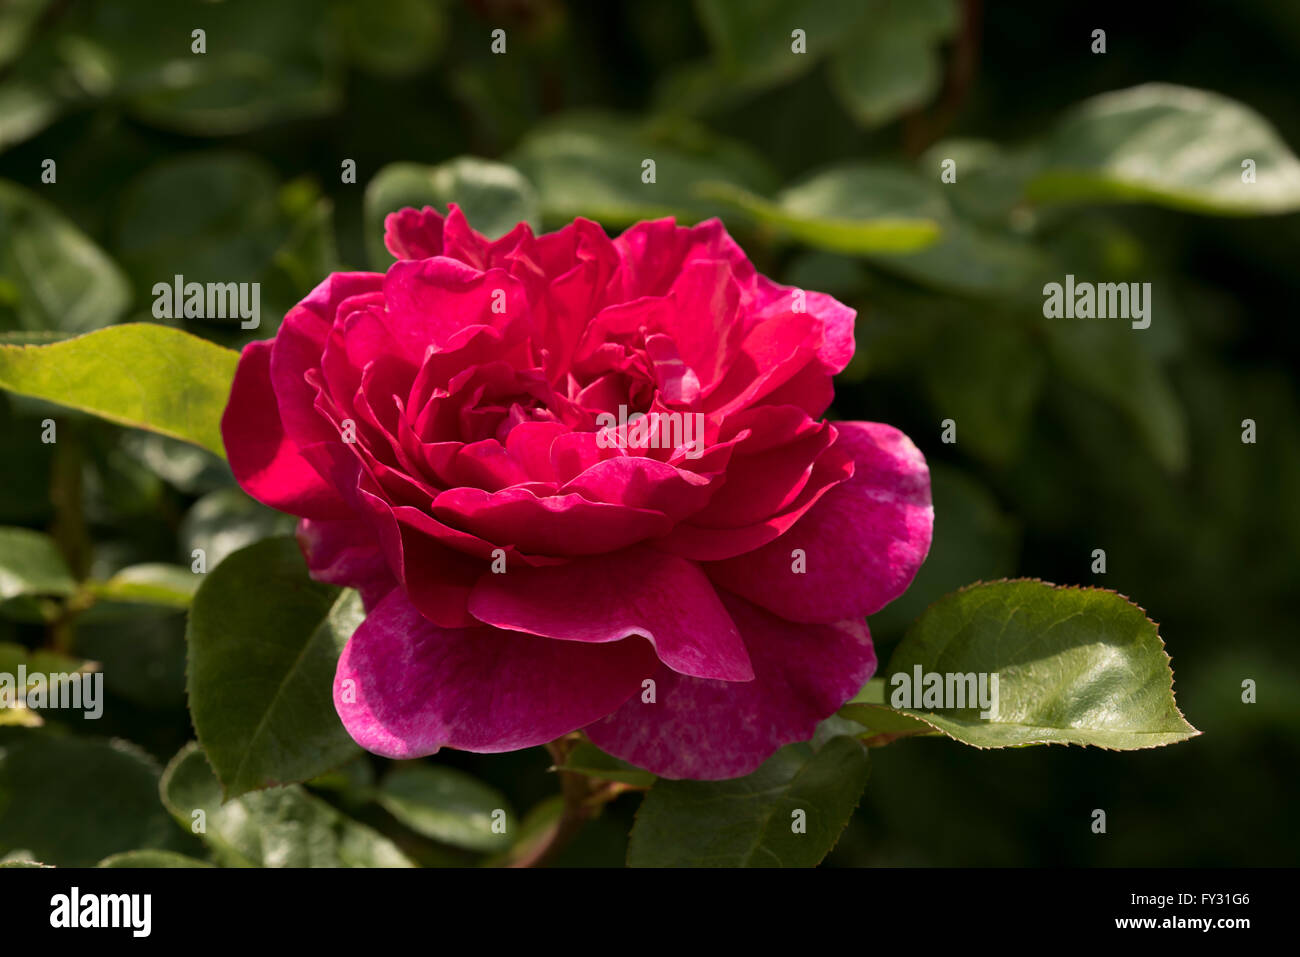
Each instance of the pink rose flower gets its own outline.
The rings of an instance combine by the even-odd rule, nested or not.
[[[821,420],[833,396],[832,378],[852,356],[854,312],[827,295],[781,286],[760,275],[716,219],[688,229],[666,220],[639,223],[612,241],[596,223],[580,219],[557,232],[535,237],[525,223],[494,242],[473,231],[454,205],[445,218],[432,209],[400,211],[386,219],[386,246],[398,260],[385,273],[334,273],[288,313],[274,340],[251,343],[242,354],[222,426],[233,474],[254,499],[301,517],[298,537],[314,578],[359,589],[369,612],[339,661],[334,694],[341,720],[362,747],[396,759],[428,755],[443,747],[493,753],[539,745],[581,728],[598,747],[665,777],[715,779],[747,774],[783,744],[803,740],[871,677],[877,662],[864,618],[904,592],[928,551],[933,517],[925,459],[904,435],[886,424]]]

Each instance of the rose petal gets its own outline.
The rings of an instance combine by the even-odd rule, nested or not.
[[[755,676],[743,643],[711,584],[695,564],[641,547],[545,568],[520,568],[481,577],[470,595],[469,610],[479,621],[505,629],[578,642],[612,642],[636,634],[649,640],[663,664],[682,674],[728,681],[750,681]]]
[[[876,668],[876,658],[865,622],[852,620],[830,625],[793,624],[736,597],[722,592],[720,598],[743,636],[756,677],[746,684],[682,676],[663,666],[655,677],[655,702],[646,703],[644,694],[629,699],[620,709],[584,729],[592,741],[603,750],[663,777],[714,780],[749,774],[782,745],[811,738],[818,722],[829,716],[862,687]]]
[[[831,490],[783,536],[755,551],[704,566],[711,579],[790,620],[808,622],[830,622],[872,614],[906,590],[930,548],[933,520],[928,470],[923,456],[903,433],[887,425],[863,422],[836,422],[839,438],[836,444],[852,454],[856,465],[852,478]],[[807,570],[796,573],[792,553],[796,549],[803,549]]]
[[[301,516],[326,518],[347,516],[347,508],[338,494],[304,458],[298,446],[283,430],[270,375],[272,341],[257,341],[247,345],[241,355],[236,371],[229,400],[221,421],[223,439],[232,471],[239,484],[249,495],[270,507]]]
[[[658,666],[651,648],[639,639],[597,645],[541,638],[487,627],[444,629],[422,617],[399,590],[394,590],[368,616],[349,641],[340,658],[334,684],[334,705],[350,735],[365,749],[390,758],[413,758],[431,754],[443,747],[494,753],[541,745],[581,727],[619,707]]]

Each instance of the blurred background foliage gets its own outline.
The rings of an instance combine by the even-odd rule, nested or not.
[[[152,317],[152,285],[163,280],[260,281],[264,338],[287,309],[333,268],[383,268],[382,214],[403,204],[460,202],[478,229],[497,235],[522,218],[547,229],[584,214],[615,230],[646,216],[721,217],[762,271],[786,283],[831,292],[858,310],[858,356],[840,379],[832,417],[888,421],[907,431],[931,461],[936,515],[935,547],[911,591],[871,621],[884,660],[908,623],[935,598],[970,581],[1016,575],[1114,588],[1145,607],[1172,651],[1179,705],[1204,736],[1174,748],[1126,753],[1047,747],[978,752],[947,740],[906,741],[873,751],[872,781],[829,865],[1190,865],[1295,863],[1300,832],[1285,825],[1295,797],[1300,450],[1297,402],[1296,250],[1298,165],[1285,144],[1299,144],[1300,7],[1282,0],[1155,6],[937,0],[573,0],[116,0],[4,0],[0,5],[0,329],[11,343]],[[517,808],[527,830],[554,812],[555,781],[542,750],[490,757],[455,753],[403,766],[364,756],[306,788],[238,799],[297,823],[314,855],[258,842],[231,823],[205,851],[157,800],[159,771],[193,736],[185,704],[185,593],[174,574],[204,547],[210,570],[235,549],[293,526],[239,492],[221,461],[198,449],[7,394],[0,398],[0,654],[100,664],[110,700],[91,737],[78,716],[1,713],[0,767],[0,853],[78,865],[140,847],[233,863],[380,862],[469,863],[499,849],[490,835],[436,811],[449,805]],[[1081,279],[1153,283],[1152,327],[1043,319],[1042,282]],[[564,853],[562,864],[620,864],[637,797],[621,797]],[[211,774],[181,753],[168,776],[194,807],[213,797]],[[179,320],[190,331],[235,347],[250,337],[233,321]],[[1257,190],[1239,189],[1239,157],[1259,161]],[[1144,87],[1103,102],[1088,98],[1157,81],[1210,92]],[[1089,832],[1092,808],[1107,810],[1109,834]],[[38,441],[45,416],[58,420],[58,444]],[[941,443],[941,419],[957,422],[957,444]],[[1258,444],[1241,443],[1242,419],[1257,422]],[[1241,703],[1245,678],[1258,682],[1258,704]],[[656,159],[656,184],[641,183],[642,159]],[[1107,573],[1092,574],[1092,549],[1106,549]],[[793,28],[806,31],[807,53],[790,53]],[[956,160],[957,183],[940,183],[943,160]],[[191,53],[193,29],[206,30],[206,54]],[[1106,53],[1090,52],[1096,28],[1107,30]],[[494,29],[505,30],[506,54],[491,52]],[[57,161],[56,182],[40,181],[44,160]]]

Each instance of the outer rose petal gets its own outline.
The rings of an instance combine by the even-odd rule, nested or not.
[[[365,749],[391,758],[411,758],[432,754],[443,746],[478,752],[502,752],[540,745],[579,728],[619,707],[658,666],[651,648],[639,639],[598,645],[540,638],[492,628],[443,629],[423,618],[398,590],[393,590],[368,616],[350,639],[340,659],[334,685],[334,705],[350,735]]]
[[[903,433],[885,424],[860,422],[835,422],[840,435],[837,445],[852,454],[856,466],[852,478],[830,489],[820,501],[779,538],[755,551],[703,566],[714,582],[792,621],[828,623],[872,614],[906,590],[927,554],[931,541],[933,521],[928,469],[921,453]],[[793,573],[791,552],[802,548],[806,555],[806,572]]]
[[[255,499],[275,509],[313,518],[346,517],[348,511],[342,500],[303,457],[298,447],[283,429],[270,376],[271,340],[248,343],[241,355],[221,424],[223,439],[234,476],[242,488]]]
[[[861,688],[875,670],[876,659],[866,624],[855,619],[831,625],[803,625],[782,620],[734,596],[722,593],[723,602],[745,638],[756,676],[753,682],[737,683],[684,677],[662,666],[656,676],[656,701],[646,704],[639,695],[628,700],[619,710],[584,729],[598,747],[663,777],[714,780],[749,774],[783,744],[810,739],[818,722],[830,715]]]
[[[470,594],[469,609],[473,616],[489,625],[558,639],[597,643],[617,641],[634,634],[649,639],[661,661],[678,673],[729,681],[751,681],[754,673],[740,635],[707,578],[693,562],[643,548],[633,548],[614,554],[547,567],[513,569],[506,575],[488,574],[481,577]]]
[[[383,552],[370,526],[364,521],[352,519],[330,520],[303,519],[298,524],[296,538],[307,562],[311,575],[315,580],[359,589],[365,609],[372,609],[397,583],[387,563]]]

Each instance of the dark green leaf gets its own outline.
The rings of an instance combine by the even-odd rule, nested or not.
[[[0,527],[0,602],[22,595],[49,595],[68,596],[76,590],[76,582],[54,539],[45,534],[22,528]]]
[[[943,76],[940,47],[957,26],[957,9],[953,0],[878,0],[872,7],[871,15],[862,22],[832,57],[830,77],[833,88],[850,113],[861,124],[869,127],[883,124],[904,113],[922,106],[938,92]]]
[[[837,737],[815,752],[807,745],[792,745],[780,750],[752,775],[727,781],[658,780],[649,791],[637,815],[628,852],[628,865],[645,867],[698,866],[723,867],[752,866],[816,866],[833,847],[858,802],[869,773],[868,753],[853,737]],[[807,832],[798,832],[801,820]]]
[[[500,851],[512,843],[517,823],[504,797],[494,789],[465,773],[453,768],[416,762],[400,763],[383,778],[376,796],[377,802],[399,821],[416,832],[444,843],[477,851]]]
[[[198,737],[228,797],[277,784],[307,780],[342,763],[359,752],[333,709],[332,688],[337,661],[347,640],[365,616],[357,593],[311,581],[297,544],[289,537],[264,540],[233,554],[206,576],[193,601],[187,634],[189,645],[188,689],[191,712]]]
[[[121,270],[96,244],[43,199],[12,184],[0,180],[0,329],[84,332],[106,326],[121,318],[130,303],[130,288]]]
[[[221,788],[198,744],[190,743],[175,756],[162,775],[160,791],[164,805],[178,823],[199,837],[212,849],[220,863],[230,866],[291,867],[413,867],[393,843],[376,831],[345,816],[296,784],[253,793],[222,803]]]
[[[60,866],[87,867],[112,854],[130,849],[163,847],[173,829],[157,799],[159,768],[146,754],[127,742],[65,736],[29,729],[6,729],[10,735],[0,738],[0,854],[22,848],[34,859]]]

